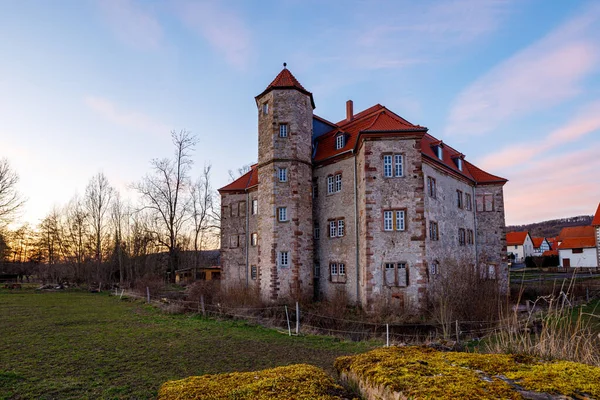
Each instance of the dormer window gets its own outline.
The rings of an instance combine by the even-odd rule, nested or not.
[[[443,150],[441,145],[437,145],[439,146],[436,146],[436,153],[437,157],[441,160],[443,160]]]
[[[336,149],[342,149],[345,145],[345,137],[343,134],[339,134],[336,138]]]
[[[462,155],[458,155],[453,157],[453,160],[458,170],[463,171],[463,162]]]

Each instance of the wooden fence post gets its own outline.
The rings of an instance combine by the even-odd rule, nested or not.
[[[296,302],[296,335],[299,335],[300,329],[300,313],[299,304],[300,303]]]
[[[149,305],[150,301],[150,292],[149,287],[145,288],[148,290],[146,290],[147,294],[147,302]]]

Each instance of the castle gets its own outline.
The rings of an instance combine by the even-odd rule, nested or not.
[[[483,171],[466,160],[464,155],[429,134],[427,128],[411,123],[379,104],[355,114],[352,101],[346,103],[346,119],[335,124],[312,113],[315,107],[313,95],[285,67],[267,88],[255,98],[258,112],[258,162],[243,176],[219,190],[221,197],[221,248],[223,283],[228,286],[242,285],[256,288],[264,300],[305,297],[330,298],[340,291],[350,300],[367,308],[381,300],[401,306],[424,307],[429,283],[444,268],[446,260],[453,257],[481,270],[487,279],[494,279],[506,290],[507,271],[503,186],[508,180]]]

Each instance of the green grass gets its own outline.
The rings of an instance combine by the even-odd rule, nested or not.
[[[333,362],[336,357],[369,350],[375,344],[343,342],[329,337],[310,336],[291,337],[269,329],[251,326],[241,322],[225,322],[181,315],[166,315],[152,307],[139,303],[122,301],[104,294],[93,294],[81,292],[59,292],[35,293],[31,290],[11,291],[0,289],[0,399],[133,398],[154,398],[159,387],[164,381],[202,374],[255,370],[297,363],[310,363],[333,373]]]

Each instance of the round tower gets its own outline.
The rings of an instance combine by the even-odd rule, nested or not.
[[[312,295],[313,234],[312,205],[312,126],[314,103],[312,95],[296,80],[284,63],[284,68],[264,91],[256,97],[258,112],[258,227],[259,241],[258,258],[260,281],[260,291],[263,298],[274,301],[286,297],[296,298]]]

